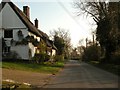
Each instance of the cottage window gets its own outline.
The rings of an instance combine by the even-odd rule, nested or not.
[[[13,30],[9,29],[10,30],[4,30],[4,38],[13,38]]]
[[[21,30],[18,31],[18,36],[19,40],[22,40],[23,38],[23,34]]]

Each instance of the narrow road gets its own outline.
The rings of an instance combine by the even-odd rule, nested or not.
[[[48,84],[43,87],[44,88],[118,88],[118,78],[117,76],[103,70],[97,68],[88,64],[84,63],[79,63],[78,61],[70,60],[65,66],[65,67],[59,74],[52,78]]]

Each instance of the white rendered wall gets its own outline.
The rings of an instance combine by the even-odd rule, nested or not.
[[[56,50],[54,49],[52,49],[52,56],[56,55]]]
[[[14,40],[18,40],[18,36],[17,33],[20,29],[23,33],[23,34],[25,38],[28,34],[28,30],[21,20],[20,19],[13,10],[8,3],[6,4],[5,5],[1,12],[0,13],[0,36],[3,37],[4,37],[4,31],[2,31],[2,27],[4,29],[12,29],[13,31],[13,38]],[[7,40],[12,40],[9,38],[7,38]],[[2,20],[1,18],[2,16]]]
[[[0,12],[0,38],[2,38],[2,12]]]
[[[29,57],[29,50],[28,45],[16,45],[18,46],[11,47],[11,51],[13,51],[17,52],[17,53],[21,58],[22,59],[27,59],[28,61]]]
[[[16,14],[13,10],[8,3],[4,6],[4,7],[0,13],[1,15],[2,13],[2,28],[6,28],[4,29],[9,28],[26,28],[26,27]]]
[[[2,27],[2,10],[0,13],[0,30]]]
[[[36,52],[37,47],[36,47],[31,43],[29,43],[29,47],[32,53],[31,52],[32,56],[33,58]],[[40,37],[38,37],[32,33],[30,32],[29,31],[29,35],[32,36],[40,42]]]
[[[17,41],[19,40],[18,33],[19,30],[22,31],[23,37],[24,39],[27,35],[28,37],[28,29],[13,29],[13,39]]]
[[[12,39],[17,41],[19,40],[18,35],[18,31],[21,30],[23,34],[24,38],[25,37],[29,35],[35,36],[33,37],[35,38],[39,41],[40,41],[40,37],[38,37],[32,33],[28,31],[28,29],[16,14],[10,6],[9,4],[6,4],[0,13],[0,17],[3,17],[1,18],[0,19],[0,37],[4,37],[4,29],[12,29],[13,31],[13,38],[6,38],[4,39],[10,41]],[[25,46],[24,45],[12,46],[11,49],[12,51],[16,51],[22,58],[23,59],[29,59],[29,49],[30,49],[32,53],[32,57],[34,56],[36,49],[37,48],[33,46],[32,43],[28,43],[30,44]]]
[[[4,37],[3,36],[3,31],[1,27],[0,29],[0,38]]]
[[[29,49],[31,50],[31,54],[33,58],[34,56],[36,51],[36,47],[33,47],[35,46],[31,43],[29,43]]]
[[[23,34],[23,35],[25,38],[28,34],[28,29],[27,28],[20,19],[9,5],[10,4],[6,4],[0,13],[0,17],[3,17],[1,18],[3,19],[0,18],[0,20],[3,20],[0,22],[0,37],[4,37],[4,29],[12,29],[13,31],[13,38],[5,38],[6,41],[7,39],[9,43],[11,39],[13,39],[17,41],[18,41],[18,31],[21,30]],[[23,59],[29,59],[29,49],[28,45],[19,45],[15,46],[11,46],[11,51],[14,51],[19,54],[19,56]],[[2,25],[1,23],[2,21]]]

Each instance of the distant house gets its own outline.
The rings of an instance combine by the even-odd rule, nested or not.
[[[80,54],[77,49],[78,48],[76,48],[72,50],[71,55],[71,59],[79,59],[80,58]]]
[[[57,49],[56,46],[55,46],[53,41],[51,40],[49,40],[49,41],[51,45],[51,56],[55,56],[56,54]]]
[[[46,52],[47,54],[52,56],[56,55],[57,48],[55,47],[57,46],[55,46],[53,41],[49,39],[49,36],[45,33],[39,30],[39,31],[42,35],[42,39],[43,39],[45,43],[47,48],[46,47]]]
[[[34,58],[35,53],[39,53],[40,52],[37,46],[41,41],[42,40],[47,40],[45,41],[44,41],[48,47],[47,42],[52,42],[48,39],[50,38],[43,32],[38,29],[38,21],[36,18],[34,24],[30,21],[30,14],[29,9],[31,9],[27,6],[23,6],[23,11],[20,10],[14,3],[10,2],[1,2],[0,7],[0,38],[4,38],[3,39],[5,43],[5,44],[2,48],[3,55],[7,55],[5,54],[14,52],[17,53],[19,58],[24,59],[30,60],[33,56]],[[53,47],[55,49],[53,50],[57,50],[56,49],[53,44],[50,44],[52,49],[51,49],[52,56],[53,52],[54,52],[55,55],[55,52],[56,51],[52,51]],[[47,39],[43,39],[46,37],[47,36]]]

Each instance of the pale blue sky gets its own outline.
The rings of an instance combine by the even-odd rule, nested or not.
[[[84,39],[88,37],[89,38],[91,38],[91,29],[93,29],[94,28],[90,26],[89,22],[93,22],[93,21],[90,17],[89,19],[83,16],[81,16],[77,17],[75,13],[75,9],[71,7],[73,6],[70,4],[74,1],[72,0],[65,0],[64,2],[60,0],[31,0],[32,1],[26,0],[19,0],[19,3],[18,0],[12,0],[22,11],[22,8],[24,5],[28,5],[30,8],[30,17],[32,22],[34,22],[34,20],[36,17],[39,21],[39,29],[41,29],[41,30],[49,35],[50,30],[57,29],[60,27],[65,29],[70,31],[71,41],[74,47],[75,46],[77,45],[79,40],[83,38]],[[28,3],[27,1],[29,1]]]

